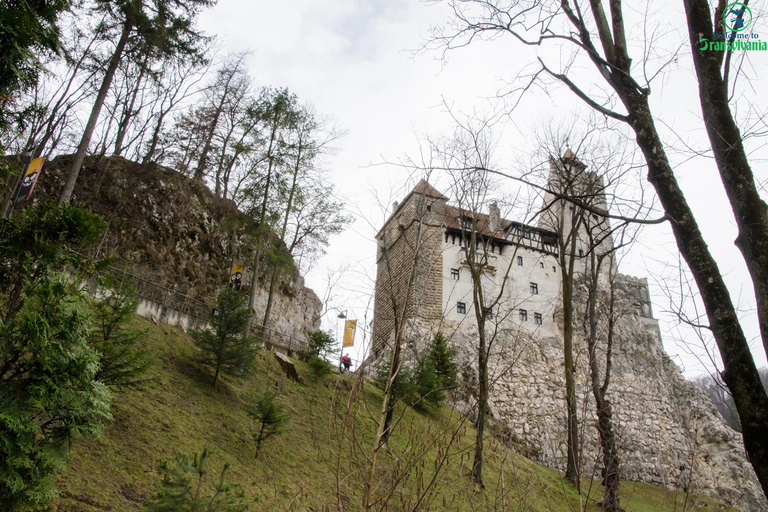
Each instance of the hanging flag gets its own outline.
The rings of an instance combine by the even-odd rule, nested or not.
[[[242,281],[242,274],[244,270],[244,263],[234,263],[231,265],[230,274],[229,286],[235,290],[239,293],[241,287]]]
[[[345,324],[345,328],[343,342],[343,348],[348,347],[352,347],[354,344],[354,340],[356,328],[356,320],[346,320]]]
[[[23,177],[15,200],[13,204],[16,205],[20,204],[29,200],[33,191],[35,185],[41,171],[45,157],[40,157],[30,161],[27,169]]]

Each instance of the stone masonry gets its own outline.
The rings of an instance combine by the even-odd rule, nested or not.
[[[613,406],[622,477],[716,497],[746,511],[768,510],[768,503],[746,458],[740,434],[726,425],[707,396],[685,379],[663,349],[658,323],[653,317],[646,279],[618,275],[618,306],[624,310],[615,331],[612,378],[608,396]],[[492,204],[490,215],[475,214],[477,229],[492,239],[488,283],[490,290],[504,277],[504,299],[494,310],[495,345],[488,364],[491,377],[491,429],[510,446],[535,461],[562,470],[566,464],[565,413],[560,272],[550,231],[499,219]],[[470,282],[462,250],[462,213],[443,195],[422,180],[394,211],[377,236],[379,244],[373,332],[374,359],[394,340],[396,314],[412,356],[424,348],[438,330],[450,338],[466,385],[452,399],[457,407],[471,412],[476,378],[476,335]],[[583,473],[599,479],[600,462],[595,410],[589,382],[585,334],[582,326],[576,326],[575,347],[580,423],[584,438]],[[577,278],[575,298],[577,319],[583,306],[585,290]]]

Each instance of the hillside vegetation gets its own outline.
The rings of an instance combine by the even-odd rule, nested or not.
[[[309,367],[298,361],[299,383],[287,378],[271,351],[260,351],[252,375],[244,380],[225,379],[215,392],[209,375],[202,373],[191,361],[196,349],[190,337],[181,330],[134,317],[132,329],[146,331],[145,343],[159,361],[153,372],[156,378],[142,389],[114,395],[111,416],[99,439],[73,439],[68,469],[57,476],[60,493],[52,508],[59,511],[141,510],[143,503],[161,488],[160,463],[173,458],[173,450],[191,455],[207,448],[211,451],[204,492],[209,492],[225,463],[230,464],[225,481],[238,484],[252,504],[250,510],[323,511],[360,509],[366,463],[375,432],[371,418],[380,408],[381,393],[370,384],[358,385],[355,375],[332,375],[313,381]],[[579,510],[579,498],[556,472],[536,465],[489,439],[486,488],[472,487],[468,475],[475,429],[448,406],[431,415],[404,409],[390,441],[391,454],[384,454],[374,481],[375,510],[455,510],[560,511]],[[624,482],[621,487],[622,507],[628,512],[677,511],[692,509],[733,510],[707,499],[644,484]],[[251,396],[267,391],[275,393],[291,417],[283,433],[265,442],[256,460],[253,435],[257,425],[245,410]],[[598,483],[585,486],[590,496],[586,510],[597,511],[601,492]]]

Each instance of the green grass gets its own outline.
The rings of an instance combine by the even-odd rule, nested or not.
[[[172,459],[172,449],[192,454],[207,447],[213,452],[209,465],[213,479],[225,462],[230,464],[226,481],[240,484],[248,497],[258,500],[252,510],[314,511],[359,510],[375,432],[373,419],[379,415],[381,392],[371,385],[355,386],[355,375],[333,375],[312,383],[308,366],[297,362],[303,382],[288,381],[271,352],[260,351],[252,377],[242,380],[224,379],[217,392],[211,387],[211,377],[199,371],[191,362],[195,349],[189,337],[177,328],[156,325],[136,316],[133,327],[148,330],[146,342],[158,359],[156,379],[141,390],[115,394],[112,407],[113,419],[107,423],[100,439],[73,439],[69,468],[58,477],[61,496],[54,502],[54,511],[137,510],[160,486],[159,462]],[[450,408],[445,407],[433,416],[402,409],[397,412],[399,420],[390,443],[391,453],[379,451],[374,482],[375,510],[455,510],[562,511],[579,510],[580,499],[558,472],[539,466],[506,449],[490,437],[486,441],[485,488],[470,485],[468,475],[473,455],[474,428]],[[249,394],[276,389],[291,417],[284,433],[265,444],[257,461],[251,433],[255,425],[243,408]],[[627,482],[622,485],[622,506],[627,512],[682,511],[687,496],[653,486]],[[601,494],[600,485],[593,482],[586,510],[596,511]],[[708,503],[706,510],[730,510],[706,498],[688,496],[688,505]]]

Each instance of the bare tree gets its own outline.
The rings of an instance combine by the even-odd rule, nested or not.
[[[206,124],[202,147],[193,176],[195,180],[202,181],[208,169],[208,156],[213,147],[214,137],[219,126],[219,122],[228,104],[230,112],[235,113],[248,92],[249,80],[243,68],[246,54],[237,54],[224,64],[217,74],[216,83],[207,91],[209,96],[208,101],[209,105],[205,111]],[[219,175],[216,179],[216,190],[218,196],[219,186]],[[232,121],[231,125],[233,130],[237,123]]]
[[[422,180],[403,203],[394,203],[391,215],[377,235],[377,282],[375,299],[376,305],[372,353],[376,358],[389,349],[389,370],[384,385],[384,394],[380,410],[373,416],[377,424],[375,437],[365,472],[363,509],[367,511],[374,507],[373,494],[379,453],[382,448],[388,449],[387,442],[393,427],[393,397],[403,362],[402,352],[408,328],[408,323],[419,307],[418,286],[420,280],[428,278],[431,273],[428,269],[433,264],[424,248],[437,237],[439,242],[440,223],[434,224],[442,213],[439,206],[443,197],[429,187],[426,180]]]
[[[287,252],[293,261],[294,253],[307,244],[311,244],[311,250],[320,251],[329,243],[329,235],[340,233],[351,218],[340,213],[341,204],[333,200],[333,186],[319,185],[327,181],[318,163],[323,153],[331,150],[330,145],[338,138],[338,133],[316,114],[311,106],[304,105],[298,108],[291,116],[288,149],[285,159],[285,187],[283,203],[284,211],[281,225],[277,234],[279,239],[286,244]],[[275,289],[281,269],[277,264],[271,268],[272,273],[262,325],[268,326]]]
[[[478,383],[476,395],[476,430],[471,478],[476,484],[483,486],[484,441],[491,386],[489,363],[494,344],[502,331],[500,325],[517,306],[515,298],[510,296],[509,283],[510,273],[518,248],[509,222],[502,220],[498,202],[491,199],[491,192],[497,185],[492,174],[486,170],[494,167],[493,158],[494,144],[488,121],[481,121],[477,127],[471,122],[459,123],[453,137],[438,144],[433,150],[438,158],[438,168],[451,174],[452,194],[456,207],[446,208],[446,226],[459,230],[461,240],[462,266],[468,270],[472,285],[472,306],[477,334],[476,346]],[[488,208],[489,214],[480,213]]]
[[[153,106],[154,110],[150,117],[154,120],[153,126],[146,150],[141,163],[146,164],[155,159],[166,118],[180,104],[188,98],[198,93],[202,89],[199,85],[209,69],[210,61],[206,60],[185,59],[174,59],[164,69],[159,81],[156,85],[159,93]],[[162,161],[164,155],[162,153],[156,157]]]
[[[477,37],[507,34],[522,44],[540,47],[554,46],[573,55],[558,69],[539,56],[537,71],[528,76],[518,92],[527,90],[531,84],[550,78],[565,86],[590,107],[610,119],[624,123],[633,131],[648,166],[648,177],[670,222],[678,247],[697,283],[724,368],[722,375],[732,393],[742,422],[745,447],[764,491],[768,490],[768,396],[760,384],[759,376],[734,305],[717,264],[710,252],[672,168],[650,107],[651,82],[660,73],[644,54],[633,63],[627,42],[627,29],[622,1],[614,0],[609,3],[607,16],[603,1],[566,0],[559,2],[488,0],[448,0],[455,15],[452,26],[435,30],[433,42],[448,49],[468,44]],[[708,1],[685,1],[689,35],[693,49],[706,127],[711,138],[723,138],[712,144],[740,231],[737,241],[752,276],[764,346],[768,351],[768,250],[768,219],[765,204],[760,198],[741,143],[742,138],[734,124],[728,121],[730,109],[726,92],[729,58],[705,53],[698,43],[701,38],[714,37]],[[579,56],[588,60],[597,72],[589,84],[579,84],[569,65]],[[717,25],[727,2],[720,0],[714,16]],[[677,58],[673,54],[661,67]],[[653,32],[644,32],[644,37],[653,38]],[[620,105],[626,113],[617,110]]]
[[[178,0],[154,0],[148,3],[136,0],[99,0],[96,4],[96,11],[104,13],[119,35],[104,72],[101,83],[75,155],[61,195],[59,199],[59,204],[69,203],[81,168],[87,152],[103,106],[111,87],[115,73],[132,37],[135,47],[144,47],[146,51],[152,51],[158,55],[180,53],[194,54],[198,51],[197,44],[201,39],[201,35],[192,30],[192,20],[201,8],[211,4],[211,0],[193,0],[185,2]]]

